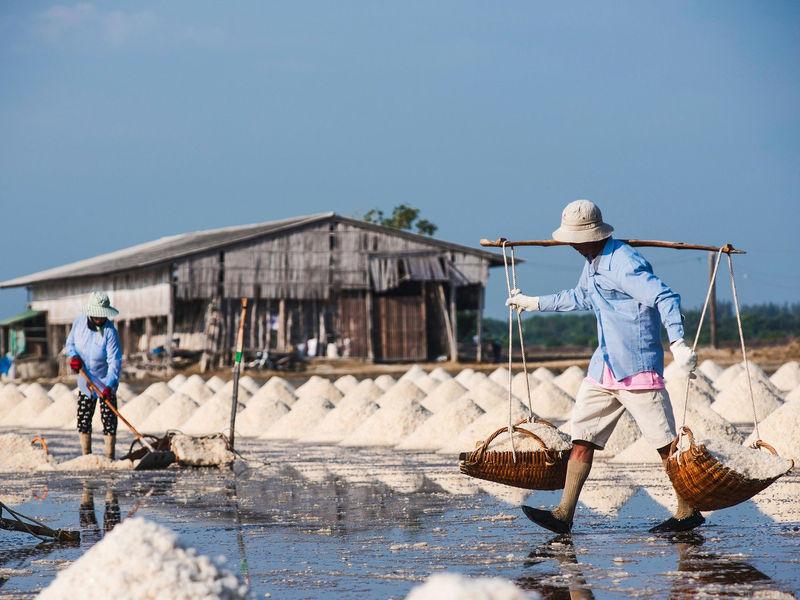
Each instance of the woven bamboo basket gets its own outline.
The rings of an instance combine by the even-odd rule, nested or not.
[[[459,454],[459,471],[473,477],[521,488],[535,490],[555,490],[564,488],[567,466],[570,450],[558,451],[548,448],[542,439],[534,433],[519,426],[528,420],[521,420],[512,427],[512,431],[531,437],[541,446],[541,450],[516,452],[516,461],[511,451],[489,451],[488,447],[497,436],[509,430],[507,426],[496,431],[480,444],[476,450]],[[553,424],[541,419],[534,421],[555,428]]]
[[[793,468],[794,464],[790,459],[788,470],[777,477],[765,479],[750,479],[727,467],[711,455],[702,444],[696,443],[692,432],[687,426],[681,429],[688,436],[690,445],[688,449],[680,454],[676,453],[679,437],[674,440],[670,449],[670,456],[666,464],[666,471],[678,495],[696,509],[704,511],[726,508],[748,500],[766,488]],[[758,439],[752,447],[763,448],[777,456],[775,449],[768,443]]]

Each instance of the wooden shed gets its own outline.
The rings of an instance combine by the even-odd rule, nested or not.
[[[474,335],[480,335],[484,293],[490,267],[503,265],[502,257],[489,252],[329,213],[308,216],[176,235],[0,283],[0,288],[28,287],[31,310],[46,314],[47,354],[53,358],[62,350],[70,325],[92,290],[105,290],[121,313],[116,320],[126,355],[162,346],[167,352],[198,351],[227,362],[237,326],[241,297],[249,298],[250,308],[245,334],[246,351],[317,347],[320,355],[330,342],[336,345],[341,355],[378,361],[422,361],[455,354],[459,311],[476,311]]]

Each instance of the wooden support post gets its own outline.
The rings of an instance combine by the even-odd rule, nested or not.
[[[265,344],[265,348],[267,351],[271,350],[272,334],[272,321],[271,304],[271,300],[267,298],[266,305],[266,321]]]
[[[152,317],[149,316],[145,318],[145,331],[144,335],[145,339],[145,352],[149,351],[151,347],[152,338],[153,334],[153,324]]]
[[[717,327],[716,284],[715,281],[711,284],[711,289],[709,303],[710,340],[710,348],[717,349]],[[709,275],[710,281],[713,276],[716,259],[716,253],[710,252],[708,256],[709,262]]]
[[[444,289],[444,283],[439,283],[437,288],[439,303],[445,324],[448,340],[450,352],[450,359],[453,363],[457,361],[457,352],[454,333],[449,313],[446,305]]]
[[[373,342],[373,293],[371,289],[368,289],[365,294],[366,339],[367,360],[374,361],[375,358]]]
[[[286,348],[286,312],[285,299],[281,298],[278,305],[278,321],[277,340],[276,351],[283,352]]]
[[[452,334],[453,340],[453,355],[451,359],[455,362],[458,362],[458,335],[457,314],[456,303],[457,287],[451,280],[450,287],[450,304],[449,308]]]
[[[485,298],[485,287],[481,284],[479,295],[479,304],[476,321],[477,321],[476,334],[477,339],[476,360],[478,363],[482,362],[482,348],[483,318],[483,314]]]

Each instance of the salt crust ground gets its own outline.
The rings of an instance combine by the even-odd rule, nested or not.
[[[60,572],[52,583],[37,597],[41,600],[62,600],[68,598],[124,598],[128,600],[152,600],[160,598],[172,600],[234,600],[247,598],[247,588],[230,572],[215,565],[208,557],[198,554],[194,549],[183,546],[173,532],[166,528],[136,516],[122,522],[65,570]]]
[[[451,599],[468,600],[534,600],[542,597],[537,593],[525,591],[519,588],[512,582],[501,578],[469,578],[455,573],[439,573],[431,576],[422,584],[412,589],[405,600],[447,600]]]

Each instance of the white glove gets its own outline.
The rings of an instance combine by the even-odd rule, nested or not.
[[[672,353],[674,362],[677,366],[682,367],[691,372],[696,368],[697,362],[697,354],[688,346],[683,338],[682,338],[670,344],[670,349]]]
[[[514,289],[511,292],[511,296],[506,301],[506,305],[521,312],[526,311],[539,311],[539,296],[528,296],[520,293],[519,289]]]

